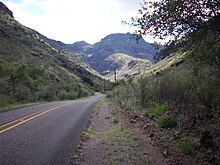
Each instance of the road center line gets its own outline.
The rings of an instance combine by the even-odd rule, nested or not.
[[[17,119],[7,123],[0,126],[0,128],[2,128],[17,122],[20,121],[21,121],[29,117],[42,112],[46,110],[51,108],[51,107],[49,108],[43,109],[41,110],[30,114]],[[57,106],[53,106],[55,107]],[[53,107],[52,107],[52,108],[53,108]]]
[[[0,131],[0,134],[18,126],[29,121],[33,119],[49,112],[56,109],[61,107],[67,104],[68,103],[65,103],[57,106],[53,106],[55,107],[45,109],[34,113],[28,115],[15,120],[11,122],[5,124],[1,126],[0,127],[1,128],[5,127],[14,123],[18,122],[18,123],[4,129]]]

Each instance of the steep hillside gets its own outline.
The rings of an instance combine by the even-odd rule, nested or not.
[[[1,84],[0,91],[1,98],[0,105],[16,102],[23,102],[39,100],[69,99],[71,99],[78,97],[86,96],[94,92],[92,90],[98,90],[102,83],[102,79],[96,75],[91,73],[89,67],[84,64],[80,58],[79,54],[71,51],[60,51],[52,46],[44,40],[44,37],[35,31],[22,25],[14,19],[11,11],[2,3],[0,3],[0,70],[1,74],[0,83]]]
[[[43,40],[54,48],[57,49],[60,54],[65,54],[66,57],[70,60],[71,60],[75,62],[82,67],[92,73],[98,76],[99,77],[101,77],[101,75],[95,70],[90,67],[84,60],[82,55],[76,51],[73,51],[68,44],[66,44],[60,41],[55,41],[57,40],[50,39],[45,36],[44,36],[36,31],[35,32],[39,37],[39,38],[43,39]]]
[[[134,76],[144,72],[150,67],[152,66],[152,63],[150,61],[142,59],[132,57],[125,54],[118,53],[114,54],[105,59],[102,65],[107,65],[102,67],[105,67],[107,71],[104,73],[103,73],[105,77],[113,81],[115,81],[115,72],[113,71],[116,71],[116,76],[117,80],[123,79],[127,79]]]

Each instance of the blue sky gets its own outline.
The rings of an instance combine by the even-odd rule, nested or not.
[[[99,41],[107,35],[113,33],[125,33],[129,32],[133,33],[135,29],[132,27],[120,24],[122,20],[126,20],[130,21],[132,17],[136,16],[142,0],[106,0],[108,1],[100,0],[34,0],[3,0],[2,2],[6,4],[13,12],[15,19],[24,25],[31,28],[36,30],[46,36],[52,39],[58,40],[67,43],[72,43],[83,40],[87,42],[92,44]],[[146,36],[145,40],[152,43],[155,39],[150,36]]]

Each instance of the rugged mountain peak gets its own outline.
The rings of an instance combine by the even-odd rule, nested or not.
[[[143,42],[144,40],[142,37],[137,40],[138,36],[135,36],[135,34],[127,33],[116,33],[108,35],[106,37],[101,40],[101,41],[114,40],[124,40],[131,41],[133,40],[135,42],[139,42],[139,41]]]
[[[116,40],[120,39],[124,39],[127,38],[128,39],[132,38],[132,35],[130,34],[116,33],[108,35],[102,39],[102,41],[107,40],[111,40],[118,39]]]
[[[84,41],[79,41],[74,43],[74,44],[78,46],[86,46],[91,45]]]
[[[13,13],[6,5],[1,2],[0,3],[0,10],[4,11],[6,13],[12,17],[14,18]]]

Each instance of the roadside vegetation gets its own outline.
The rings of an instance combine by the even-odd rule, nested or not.
[[[220,57],[219,53],[215,52],[214,57],[216,58],[210,58],[212,52],[220,48],[219,35],[218,40],[214,40],[216,36],[213,33],[209,38],[213,39],[213,47],[208,51],[204,51],[210,46],[206,44],[206,40],[202,40],[200,45],[196,45],[188,51],[183,63],[177,65],[176,67],[174,62],[173,66],[163,71],[158,71],[158,75],[151,75],[151,76],[143,74],[127,81],[122,81],[116,86],[114,90],[108,93],[107,96],[112,99],[123,109],[132,116],[144,117],[146,125],[148,123],[152,124],[154,128],[159,128],[167,129],[169,135],[168,142],[170,139],[177,145],[180,152],[187,155],[195,156],[196,153],[204,158],[200,160],[216,164],[218,161],[219,151],[220,123],[220,84],[219,86],[220,78],[219,72],[220,70],[218,60]],[[209,56],[205,52],[210,53]],[[209,150],[213,151],[210,154]],[[210,155],[207,156],[207,151]]]
[[[48,71],[41,67],[33,66],[32,67],[28,65],[24,64],[11,65],[3,60],[0,60],[0,75],[1,73],[0,82],[0,95],[1,99],[0,102],[0,106],[5,106],[9,104],[19,103],[23,103],[41,101],[63,100],[68,99],[74,99],[94,94],[94,92],[90,89],[84,85],[74,83],[67,79],[58,77],[53,73]]]
[[[166,150],[165,155],[167,157],[169,152],[180,157],[186,161],[189,159],[189,163],[201,164],[205,163],[210,164],[220,164],[220,115],[220,52],[220,28],[214,25],[219,24],[219,11],[208,3],[215,3],[215,1],[211,2],[205,1],[203,2],[199,1],[193,4],[191,1],[176,1],[176,3],[170,0],[166,0],[161,2],[146,2],[139,11],[141,15],[131,24],[140,27],[137,31],[140,35],[150,33],[160,37],[173,36],[175,40],[167,44],[161,53],[159,63],[152,67],[156,69],[136,77],[127,81],[118,82],[114,90],[108,93],[108,97],[118,104],[121,109],[131,116],[131,122],[135,123],[141,120],[145,124],[141,126],[148,135],[160,141],[161,147]],[[198,11],[201,15],[191,15],[194,19],[190,19],[179,14],[182,12],[190,13],[188,10]],[[168,59],[174,59],[182,55],[182,60],[175,61],[165,64],[164,61]],[[203,15],[203,10],[211,12]],[[183,155],[191,155],[191,157],[184,157]],[[177,21],[182,17],[183,22]],[[193,8],[185,8],[190,5]],[[150,9],[152,14],[150,14],[148,9]],[[179,9],[175,11],[172,9]]]

